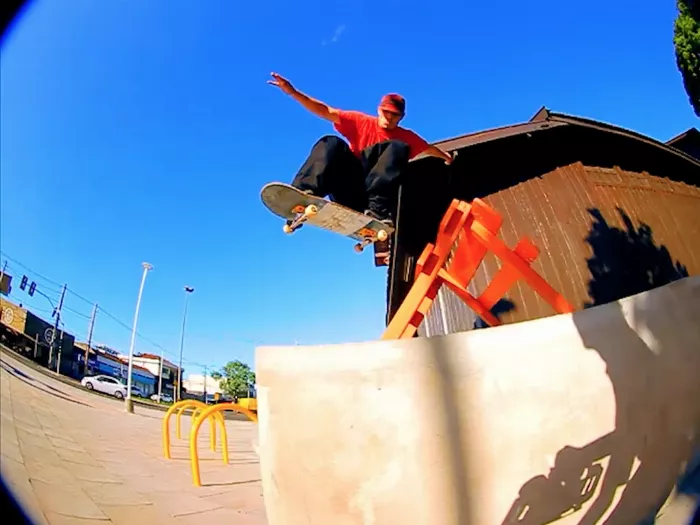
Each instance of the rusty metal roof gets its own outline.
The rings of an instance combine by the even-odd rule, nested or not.
[[[661,142],[639,133],[610,124],[575,116],[553,112],[542,106],[528,122],[521,123],[468,134],[449,139],[439,141],[432,144],[448,151],[454,151],[474,145],[513,136],[531,133],[556,127],[574,126],[593,129],[633,139],[663,150],[697,166],[700,167],[700,161],[666,143]],[[424,154],[417,156],[414,160],[425,158]]]

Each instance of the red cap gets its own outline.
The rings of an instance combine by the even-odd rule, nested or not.
[[[380,102],[379,108],[388,111],[396,113],[403,115],[405,114],[405,99],[401,95],[397,94],[388,94],[383,96]]]

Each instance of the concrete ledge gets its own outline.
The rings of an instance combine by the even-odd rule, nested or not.
[[[261,347],[256,352],[259,418],[259,448],[266,508],[270,525],[293,523],[477,525],[556,522],[562,524],[603,522],[636,524],[654,518],[682,475],[700,441],[700,278],[692,277],[616,302],[571,314],[442,337],[308,347]]]

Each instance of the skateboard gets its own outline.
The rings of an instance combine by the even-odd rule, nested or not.
[[[383,254],[378,258],[377,247],[375,243],[386,241],[395,229],[391,226],[357,211],[323,198],[307,194],[288,184],[277,182],[265,184],[261,191],[261,198],[264,204],[272,213],[290,222],[283,225],[283,231],[288,234],[293,233],[305,223],[348,237],[359,242],[353,246],[356,252],[362,252],[366,246],[372,244],[375,248],[375,265],[380,266],[388,264],[388,255]]]

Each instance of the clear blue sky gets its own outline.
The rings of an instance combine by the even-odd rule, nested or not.
[[[672,42],[675,2],[591,1],[579,3],[557,1],[441,2],[433,6],[411,0],[386,8],[374,0],[327,2],[241,2],[40,0],[33,3],[3,47],[0,75],[1,251],[33,271],[29,272],[11,260],[8,268],[16,277],[13,298],[46,314],[51,306],[40,295],[32,299],[18,289],[23,271],[54,299],[62,282],[82,297],[66,295],[65,328],[84,338],[93,301],[130,327],[144,259],[156,266],[147,279],[140,320],[137,351],[161,351],[151,343],[165,347],[171,360],[177,355],[185,283],[197,289],[191,298],[185,356],[188,372],[238,359],[253,363],[256,344],[330,343],[376,339],[384,328],[386,270],[374,268],[370,253],[356,255],[349,240],[310,228],[285,237],[280,222],[261,205],[258,191],[267,181],[290,180],[315,140],[332,129],[266,83],[270,70],[286,75],[299,89],[339,107],[373,112],[382,93],[395,90],[407,96],[407,125],[431,141],[528,119],[541,106],[616,124],[664,140],[697,124],[676,68]],[[95,340],[128,351],[129,331],[101,312],[95,325]]]

